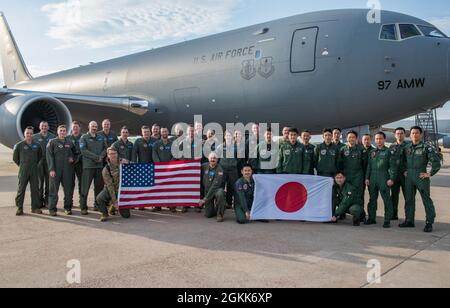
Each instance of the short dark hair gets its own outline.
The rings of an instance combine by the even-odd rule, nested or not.
[[[81,127],[81,125],[79,121],[73,121],[72,124],[72,126],[79,125],[77,126]]]
[[[399,127],[395,129],[395,132],[399,131],[403,131],[406,135],[406,129],[402,127]]]
[[[303,133],[307,133],[311,134],[311,131],[310,131],[306,129],[305,129],[303,130],[302,131],[302,135]]]
[[[412,128],[411,126],[411,131],[414,130],[419,130],[421,134],[423,134],[423,130],[422,127],[418,126],[413,126]]]
[[[30,126],[29,126],[27,127],[26,127],[24,131],[30,130],[34,131],[34,127]]]
[[[298,135],[299,133],[298,129],[294,128],[290,128],[289,133],[294,133]]]
[[[65,125],[62,125],[58,126],[57,130],[62,129],[66,129],[67,131],[67,127]]]
[[[155,123],[155,125],[154,123],[152,127],[161,127],[158,123]]]
[[[334,177],[336,178],[338,175],[342,175],[343,177],[347,177],[346,176],[343,172],[337,172]]]
[[[324,128],[326,129],[323,129],[322,134],[329,133],[333,134],[331,133],[333,133],[332,129],[328,128]]]
[[[333,131],[337,130],[342,133],[342,129],[337,127],[336,126],[333,130]]]
[[[364,134],[363,137],[368,137],[372,138],[373,137],[369,134]]]
[[[359,135],[356,131],[352,130],[351,130],[346,134],[348,135],[352,134],[356,136],[357,139],[359,137]]]
[[[150,129],[150,127],[146,125],[145,125],[141,127],[141,130],[146,130]]]
[[[386,134],[384,132],[380,131],[375,135],[379,135],[383,136],[384,139],[386,139]]]
[[[128,130],[129,132],[129,128],[127,126],[123,126],[121,129],[121,131],[124,130]]]
[[[253,172],[253,168],[251,164],[246,163],[246,164],[243,165],[241,169],[242,170],[248,167],[249,168],[251,168]]]

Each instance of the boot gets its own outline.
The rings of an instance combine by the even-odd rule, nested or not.
[[[405,222],[399,225],[399,228],[415,228],[415,224],[410,222],[405,221]]]
[[[429,223],[427,223],[425,228],[424,231],[426,233],[432,233],[433,231],[433,225]]]

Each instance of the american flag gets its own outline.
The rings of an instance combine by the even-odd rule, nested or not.
[[[121,166],[121,179],[118,204],[120,208],[169,207],[186,206],[190,206],[194,207],[199,205],[200,197],[201,171],[201,165],[200,161],[191,161],[177,161],[164,163],[146,164],[130,164]]]

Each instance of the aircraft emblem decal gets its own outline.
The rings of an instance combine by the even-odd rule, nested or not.
[[[273,58],[271,57],[265,57],[260,60],[260,65],[258,71],[259,75],[267,79],[275,72],[275,67],[273,64]]]
[[[242,78],[247,79],[245,80],[250,80],[256,76],[256,72],[255,61],[253,60],[245,60],[247,61],[243,61],[241,73]]]

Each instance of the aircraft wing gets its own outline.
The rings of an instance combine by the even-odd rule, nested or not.
[[[135,97],[126,97],[104,96],[95,96],[72,94],[42,92],[2,88],[0,91],[0,95],[17,96],[28,96],[33,97],[37,96],[54,98],[64,103],[74,103],[93,106],[122,109],[139,115],[145,114],[149,109],[152,103],[147,100]]]

